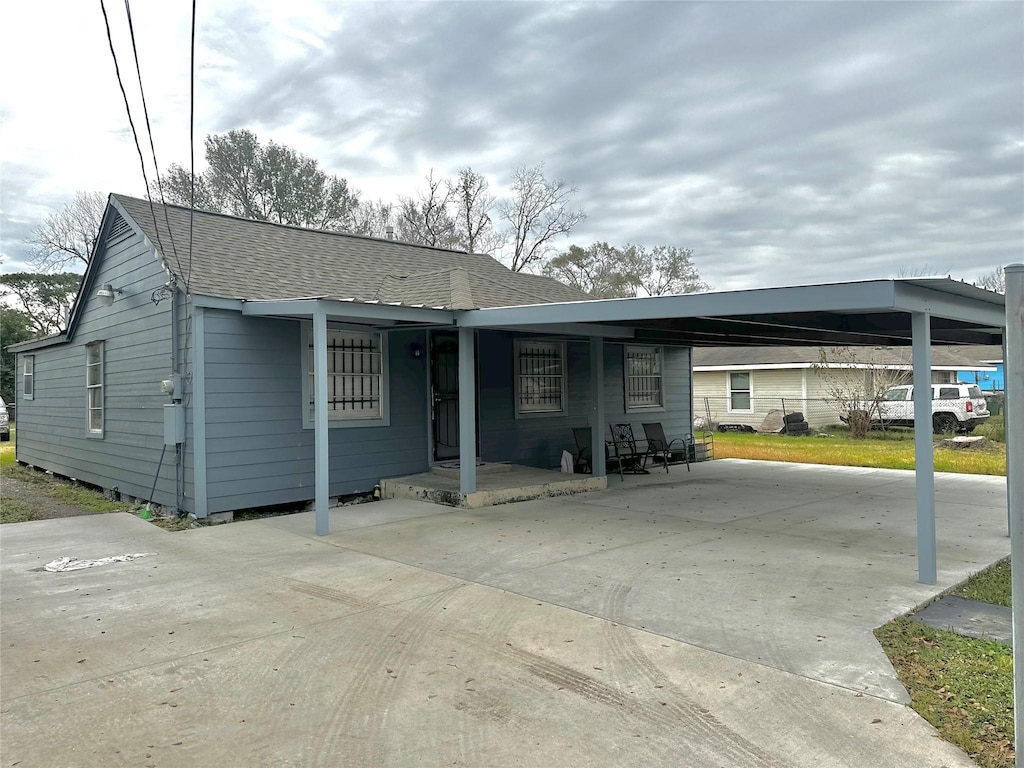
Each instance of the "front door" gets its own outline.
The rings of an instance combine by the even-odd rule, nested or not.
[[[459,457],[459,413],[458,390],[459,368],[458,333],[434,331],[430,335],[431,345],[430,360],[432,408],[433,450],[435,462]]]

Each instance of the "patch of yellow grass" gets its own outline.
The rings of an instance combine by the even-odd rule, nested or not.
[[[781,435],[763,435],[736,433],[715,434],[715,458],[735,458],[802,463],[899,469],[911,469],[915,467],[913,440],[874,439],[856,440],[846,437],[792,437]],[[1005,446],[996,451],[990,452],[945,449],[939,448],[934,451],[935,471],[990,475],[1006,475]]]

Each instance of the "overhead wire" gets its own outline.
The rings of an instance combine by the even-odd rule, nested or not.
[[[157,239],[158,246],[163,253],[163,246],[161,240],[157,218],[150,191],[150,187],[145,166],[145,161],[132,115],[130,105],[121,75],[112,37],[108,16],[104,0],[99,0],[104,20],[107,38],[115,69],[115,73],[126,109],[127,116],[132,133],[139,160],[154,227],[154,233]]]
[[[178,269],[179,274],[185,275],[178,255],[172,229],[170,223],[155,148],[155,144],[148,112],[148,108],[145,96],[130,6],[130,0],[124,0],[126,13],[133,55],[135,63],[144,118],[156,175],[157,187],[163,209],[164,217],[171,246],[172,254]],[[152,207],[152,199],[149,203]]]

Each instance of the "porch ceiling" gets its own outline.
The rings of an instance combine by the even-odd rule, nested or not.
[[[474,310],[459,317],[458,324],[474,327],[519,327],[525,330],[540,323],[588,323],[610,327],[636,328],[636,340],[704,346],[845,345],[911,345],[911,312],[929,312],[933,344],[1001,344],[1005,313],[1003,296],[947,279],[934,280],[890,280],[630,299],[611,299],[537,306]]]

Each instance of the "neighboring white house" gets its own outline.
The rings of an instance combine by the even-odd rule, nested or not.
[[[693,349],[693,386],[695,419],[700,423],[744,425],[758,429],[771,411],[802,412],[812,428],[838,423],[842,409],[831,395],[832,386],[821,369],[822,348],[814,346],[785,346],[781,347],[706,347]],[[910,347],[866,347],[825,350],[829,365],[828,378],[868,392],[874,389],[873,378],[884,374],[888,383],[910,383],[912,367]],[[1000,355],[1000,348],[970,347],[969,353],[956,346],[937,346],[932,349],[932,383],[956,383],[958,370],[994,371],[995,367],[979,361]],[[987,349],[988,353],[979,355],[979,351]]]

